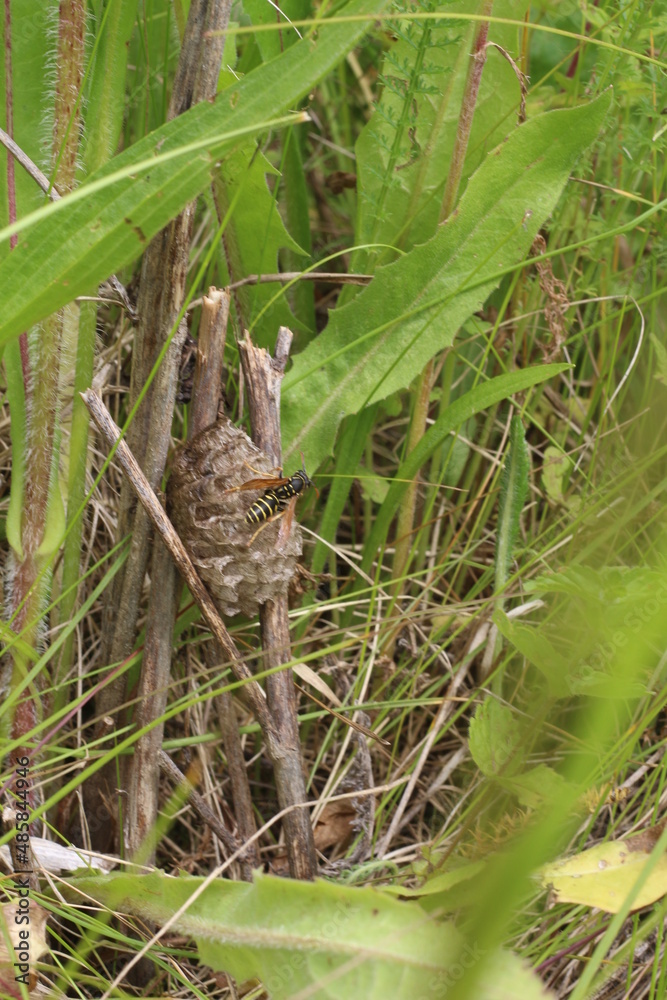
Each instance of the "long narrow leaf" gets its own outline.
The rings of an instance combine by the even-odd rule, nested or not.
[[[239,137],[263,130],[269,121],[295,105],[345,54],[366,30],[367,21],[351,23],[320,22],[316,38],[306,38],[217,96],[215,104],[202,103],[157,130],[98,170],[69,203],[60,207],[46,206],[45,215],[21,235],[18,247],[0,264],[0,345],[77,296],[90,291],[108,275],[138,256],[155,234],[209,183],[216,160],[243,140]],[[368,16],[369,21],[382,10],[388,0],[352,0],[339,13]],[[109,189],[98,190],[93,184],[121,171],[127,173]],[[154,159],[160,154],[172,157],[161,162]]]
[[[496,591],[502,590],[506,581],[519,528],[519,521],[528,490],[528,479],[530,464],[523,426],[519,417],[514,415],[511,425],[509,449],[501,477],[501,486],[495,560]]]

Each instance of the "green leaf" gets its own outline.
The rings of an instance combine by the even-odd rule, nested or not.
[[[655,352],[655,358],[657,370],[654,374],[655,379],[667,386],[667,349],[665,346],[653,332],[649,336]]]
[[[283,381],[283,437],[293,458],[301,449],[315,468],[332,451],[341,418],[408,385],[435,353],[450,345],[462,323],[482,305],[503,274],[517,265],[526,255],[538,231],[555,206],[576,159],[598,134],[611,100],[609,92],[586,106],[547,113],[517,128],[505,142],[490,154],[472,178],[455,214],[428,243],[418,246],[402,259],[379,269],[372,283],[351,302],[334,312],[325,331],[298,357]]]
[[[187,876],[175,878],[156,873],[139,876],[122,874],[72,880],[67,894],[81,892],[116,910],[123,909],[160,925],[185,906],[173,926],[196,940],[201,961],[213,969],[226,971],[240,981],[259,977],[274,1000],[290,1000],[301,991],[312,1000],[385,1000],[411,1000],[423,996],[439,998],[464,979],[466,971],[484,962],[477,995],[489,1000],[536,1000],[544,997],[542,985],[515,957],[505,952],[485,953],[466,943],[452,924],[437,922],[415,903],[397,901],[372,888],[353,888],[320,881],[313,883],[256,875],[253,885],[218,879],[210,883],[193,902],[188,902],[205,880]]]
[[[282,22],[282,28],[278,31],[260,31],[256,33],[255,40],[264,61],[274,58],[285,48],[295,43],[299,36],[294,28],[289,26],[290,21],[305,19],[311,16],[310,4],[305,0],[282,0],[277,7],[260,0],[244,0],[243,8],[244,14],[248,15],[253,25],[276,24]]]
[[[82,160],[88,173],[103,165],[117,150],[126,103],[125,98],[125,85],[129,46],[134,26],[138,4],[138,0],[115,0],[99,10],[101,36],[96,42],[94,63],[91,74],[89,92],[85,106],[86,123],[82,156]]]
[[[269,121],[300,100],[345,54],[365,31],[369,20],[385,6],[387,0],[352,0],[337,12],[365,17],[353,23],[319,22],[315,38],[309,36],[217,96],[215,104],[204,102],[163,126],[109,162],[72,195],[42,209],[36,218],[24,219],[18,247],[0,263],[0,345],[74,298],[95,288],[100,281],[143,252],[148,240],[209,184],[218,158],[240,144],[240,137],[265,129]]]
[[[214,181],[217,203],[222,216],[235,201],[233,212],[225,231],[225,255],[231,266],[230,280],[235,281],[252,274],[276,273],[278,269],[278,256],[282,248],[288,248],[296,253],[304,254],[285,228],[275,200],[267,184],[267,175],[280,176],[278,172],[254,146],[245,146],[231,154],[220,167],[220,177]],[[234,298],[240,303],[242,325],[249,330],[260,344],[272,346],[279,326],[285,325],[294,330],[297,324],[283,293],[276,296],[276,284],[260,284],[253,286],[249,285],[236,289]]]
[[[495,557],[495,581],[496,591],[502,590],[507,580],[520,525],[520,516],[523,509],[528,491],[530,462],[522,422],[518,416],[514,416],[511,423],[509,449],[500,480],[500,495]]]
[[[564,498],[563,489],[563,480],[568,474],[572,466],[572,461],[561,449],[554,445],[550,445],[545,448],[542,475],[542,483],[550,501],[561,504]]]
[[[494,613],[493,620],[502,636],[509,642],[545,676],[549,684],[550,692],[553,697],[560,698],[567,696],[570,692],[568,681],[571,669],[570,663],[560,654],[542,631],[512,621],[499,609]]]
[[[515,795],[521,804],[527,808],[536,809],[555,800],[558,796],[562,796],[567,781],[549,765],[541,764],[507,779],[500,778],[500,784]]]
[[[14,109],[14,119],[12,137],[34,162],[44,166],[44,142],[53,126],[53,77],[46,84],[44,69],[52,59],[54,40],[53,30],[58,18],[58,3],[54,0],[46,0],[37,4],[32,0],[11,0],[11,39],[5,37],[6,21],[4,17],[0,21],[0,36],[4,53],[11,53],[13,72],[11,83],[11,97]],[[25,170],[14,164],[14,178],[17,212],[20,216],[44,203],[45,196]],[[2,146],[0,153],[0,225],[5,226],[8,220],[8,178],[7,159],[9,155]],[[3,71],[0,81],[0,125],[7,130],[6,110],[7,106],[6,73]],[[4,255],[10,248],[5,244],[0,247],[0,254]]]
[[[380,887],[382,892],[391,896],[413,899],[445,893],[453,887],[474,877],[482,872],[485,866],[485,861],[474,861],[449,868],[443,871],[437,869],[427,876],[417,888],[410,888],[397,884]]]
[[[521,766],[521,757],[519,752],[522,741],[522,735],[514,715],[509,708],[494,698],[488,697],[478,707],[470,723],[469,738],[469,748],[473,759],[482,773],[487,777],[510,776]]]
[[[396,22],[392,26],[399,39],[386,53],[381,73],[386,82],[375,112],[356,143],[359,202],[359,220],[356,235],[358,244],[381,243],[408,249],[431,238],[437,226],[447,173],[442,164],[451,164],[473,40],[479,24],[452,20],[459,11],[470,13],[469,0],[447,5],[447,21]],[[493,45],[488,51],[477,99],[463,176],[469,178],[489,150],[504,138],[509,122],[515,117],[521,91],[515,73]],[[519,28],[490,20],[489,39],[512,53],[520,51]],[[529,4],[525,0],[495,0],[493,15],[521,21]],[[368,271],[370,259],[388,260],[388,251],[358,251],[352,261],[351,270]]]

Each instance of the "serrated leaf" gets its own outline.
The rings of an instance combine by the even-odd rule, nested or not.
[[[387,51],[380,75],[386,82],[374,114],[356,142],[359,201],[359,215],[356,238],[358,244],[380,243],[407,249],[432,237],[437,225],[447,173],[441,165],[451,163],[465,87],[473,37],[479,26],[475,23],[455,20],[458,11],[469,12],[469,2],[447,4],[447,21],[396,22],[397,40]],[[501,140],[507,130],[508,116],[515,116],[520,94],[519,85],[511,68],[495,48],[489,49],[478,93],[463,173],[466,179],[478,167],[485,154]],[[517,27],[490,20],[489,40],[516,54],[520,46]],[[496,0],[493,16],[521,21],[528,6],[525,0]],[[373,251],[359,251],[353,256],[352,270],[366,271]],[[387,251],[379,251],[380,258],[386,260]]]
[[[538,627],[531,628],[511,620],[499,609],[493,616],[494,623],[505,639],[509,642],[544,675],[548,682],[551,695],[561,699],[570,693],[569,681],[570,665]]]
[[[540,764],[508,779],[500,779],[500,784],[517,797],[520,803],[527,808],[536,809],[562,795],[567,781],[552,768],[544,764]]]
[[[332,451],[338,427],[343,417],[408,385],[435,353],[451,344],[460,325],[481,306],[500,280],[500,273],[518,264],[528,251],[537,232],[554,207],[577,158],[598,134],[612,97],[607,93],[584,107],[547,113],[517,128],[506,141],[489,155],[472,178],[455,214],[429,242],[415,248],[402,259],[379,269],[372,283],[351,302],[333,312],[326,330],[299,356],[283,381],[283,437],[290,457],[303,450],[314,468]]]
[[[475,981],[486,1000],[536,1000],[544,995],[541,981],[508,952],[485,953],[465,943],[453,924],[438,922],[414,902],[399,902],[374,889],[348,887],[320,881],[310,883],[257,875],[253,884],[214,880],[191,903],[187,903],[205,880],[188,876],[175,878],[155,873],[138,876],[122,874],[72,880],[67,893],[73,898],[82,891],[87,906],[90,897],[161,925],[185,905],[187,909],[173,922],[177,930],[197,940],[200,960],[213,969],[226,971],[240,981],[258,977],[267,988],[273,1000],[290,1000],[302,991],[312,1000],[386,1000],[413,1000],[420,996],[444,997],[469,969],[483,960],[481,975]]]

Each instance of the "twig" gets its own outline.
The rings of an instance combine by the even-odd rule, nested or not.
[[[358,273],[349,273],[306,271],[298,271],[269,274],[255,274],[247,276],[229,285],[230,291],[248,285],[254,285],[266,283],[288,283],[294,281],[316,281],[329,282],[335,284],[349,284],[366,285],[370,283],[373,275]]]
[[[199,328],[193,385],[192,404],[190,408],[188,431],[189,439],[216,421],[218,413],[226,336],[230,304],[229,291],[210,288],[202,303],[202,314]]]
[[[247,387],[249,409],[254,441],[277,467],[281,465],[280,408],[280,387],[290,349],[292,334],[286,327],[280,327],[274,359],[266,350],[255,348],[247,334],[244,342],[239,343],[240,356]],[[307,801],[299,736],[294,682],[291,668],[268,675],[266,681],[267,697],[281,752],[274,762],[276,789],[281,808],[302,804]],[[291,660],[287,594],[266,602],[260,609],[260,625],[265,669],[272,669]],[[311,822],[307,810],[295,809],[285,816],[284,827],[290,873],[293,878],[310,879],[316,875],[317,863]]]
[[[183,774],[165,751],[160,749],[157,755],[157,759],[160,768],[176,785],[186,785],[189,800],[193,808],[229,852],[238,852],[240,857],[244,858],[244,844],[231,831],[227,830],[194,787],[187,776]],[[254,845],[250,845],[246,854],[251,854]]]
[[[228,660],[236,679],[243,684],[243,690],[269,744],[269,748],[275,751],[276,745],[275,729],[269,712],[264,693],[240,655],[170,521],[125,441],[121,439],[120,432],[100,398],[93,390],[88,389],[82,397],[96,425],[111,448],[115,448],[115,456],[133,490],[170,553],[201,612]]]
[[[193,386],[193,395],[190,413],[189,434],[190,439],[216,421],[218,411],[230,297],[229,292],[210,289],[208,295],[204,297]],[[256,827],[248,778],[233,697],[230,691],[224,691],[215,700],[231,783],[233,807],[241,841],[249,845],[241,864],[242,877],[250,881],[253,869],[260,865],[259,849],[254,837]],[[221,648],[216,644],[207,644],[205,651],[207,665],[212,668],[217,666],[223,657]]]
[[[4,130],[0,128],[0,142],[22,167],[35,182],[39,186],[41,190],[48,194],[52,201],[60,200],[61,196],[46,176],[37,166],[18,144]]]
[[[184,320],[178,321],[184,303],[195,203],[191,202],[172,222],[153,238],[144,253],[137,310],[139,318],[134,341],[130,396],[131,406],[146,392],[128,431],[130,449],[144,472],[151,488],[156,489],[161,482],[171,441],[171,415],[174,409],[183,342],[187,332]],[[123,569],[115,578],[111,598],[105,609],[103,658],[106,663],[120,662],[130,654],[134,646],[140,602],[151,549],[150,524],[142,509],[137,509],[132,489],[124,483],[121,492],[118,528],[119,538],[131,533],[130,553]],[[207,29],[226,26],[229,13],[229,0],[191,0],[167,117],[171,121],[198,101],[214,96],[224,42],[222,30],[215,38],[203,38]],[[99,717],[119,715],[126,700],[126,678],[120,677],[101,690],[95,706]],[[105,786],[113,788],[115,784],[111,770],[104,767],[88,782],[83,794],[87,809],[99,814],[103,806]],[[165,351],[160,367],[147,392],[145,388],[158,358]],[[105,850],[108,845],[101,841],[93,846]]]

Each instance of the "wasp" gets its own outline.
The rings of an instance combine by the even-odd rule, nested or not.
[[[283,478],[271,476],[253,479],[224,492],[255,490],[264,489],[264,493],[250,506],[245,516],[245,522],[250,525],[260,525],[260,529],[272,518],[288,512],[284,522],[281,526],[280,538],[284,540],[289,534],[293,518],[296,499],[298,495],[311,487],[316,488],[305,470],[305,461],[302,454],[302,468],[289,477]],[[252,537],[249,544],[255,539],[257,532]]]
[[[245,515],[245,521],[249,524],[258,524],[287,509],[290,500],[314,485],[306,473],[305,466],[290,477],[271,481],[272,485],[254,502]],[[243,485],[240,489],[260,488],[270,481],[258,479]]]

